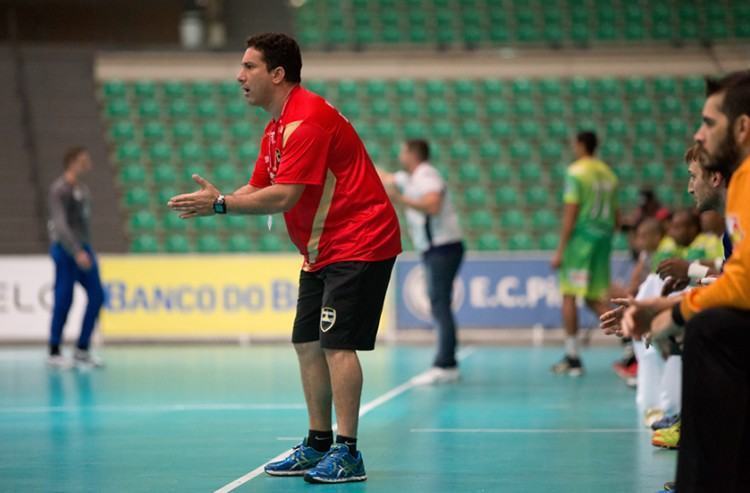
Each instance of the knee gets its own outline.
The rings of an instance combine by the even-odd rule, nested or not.
[[[352,357],[356,358],[356,353],[354,350],[346,349],[325,349],[324,351],[325,357],[327,361],[332,362],[342,361]]]
[[[319,342],[320,341],[312,341],[314,342],[296,343],[293,344],[297,355],[300,360],[311,359],[311,358],[322,357],[324,354]]]

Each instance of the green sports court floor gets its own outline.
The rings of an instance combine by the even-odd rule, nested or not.
[[[592,348],[584,354],[588,374],[579,380],[550,375],[548,368],[561,354],[557,348],[480,347],[463,352],[464,381],[456,386],[414,387],[404,383],[430,365],[431,350],[427,347],[383,347],[363,355],[366,413],[361,421],[360,442],[369,478],[366,483],[330,486],[308,485],[299,478],[271,478],[257,473],[260,465],[294,445],[306,432],[306,420],[295,357],[291,346],[109,347],[102,351],[108,363],[106,370],[86,373],[47,371],[42,348],[0,348],[0,492],[210,492],[215,490],[245,492],[343,491],[347,492],[614,492],[633,493],[654,492],[674,475],[675,453],[651,448],[647,430],[641,427],[633,403],[634,393],[617,380],[609,366],[619,353],[615,348]]]

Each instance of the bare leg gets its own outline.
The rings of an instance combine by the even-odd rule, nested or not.
[[[577,335],[578,329],[578,321],[576,301],[575,296],[568,295],[564,295],[562,302],[562,311],[564,327],[566,336],[572,337]]]
[[[362,372],[357,353],[352,350],[342,350],[326,349],[325,354],[330,372],[330,379],[333,391],[333,400],[335,408],[339,435],[355,438],[357,437],[358,419],[363,379]]]
[[[310,430],[327,431],[332,429],[332,413],[331,409],[332,401],[331,378],[325,354],[318,341],[306,343],[294,344],[300,366],[301,377],[309,418],[309,426]]]

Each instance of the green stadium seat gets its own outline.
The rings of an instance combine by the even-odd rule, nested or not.
[[[203,234],[198,238],[197,245],[197,251],[201,253],[218,253],[222,251],[224,246],[222,242],[217,236],[209,234]]]
[[[155,216],[149,211],[145,210],[140,210],[130,217],[130,227],[131,231],[153,231],[156,229],[157,223]]]
[[[540,185],[532,185],[525,191],[524,196],[525,202],[527,206],[533,207],[537,207],[541,206],[546,205],[550,194],[548,189]]]
[[[181,98],[185,96],[187,92],[186,88],[184,83],[179,81],[169,81],[162,84],[163,93],[170,99]]]
[[[559,142],[553,141],[545,141],[541,146],[540,150],[540,154],[542,158],[545,162],[554,162],[558,161],[563,158],[564,150],[563,146]]]
[[[495,205],[499,208],[504,208],[517,205],[519,201],[518,193],[516,187],[504,185],[499,187],[495,191]]]
[[[177,99],[172,101],[169,105],[169,114],[171,118],[175,119],[186,118],[190,116],[191,111],[191,107],[189,103],[185,100],[181,99]]]
[[[172,127],[172,135],[175,140],[180,141],[194,141],[196,133],[194,125],[191,121],[186,120],[182,120],[174,123]]]
[[[480,235],[477,240],[476,245],[476,249],[480,251],[496,251],[501,249],[502,245],[500,240],[496,234],[487,232]]]
[[[473,100],[469,99],[463,99],[458,101],[457,108],[457,112],[460,117],[465,118],[475,118],[478,112],[477,105]]]
[[[611,117],[616,117],[624,114],[625,108],[621,98],[614,97],[610,97],[603,100],[599,106],[599,108],[603,115]]]
[[[674,188],[672,186],[665,184],[660,184],[656,186],[655,191],[656,195],[661,202],[665,204],[675,204],[676,201]]]
[[[366,84],[366,92],[369,98],[382,98],[386,97],[387,93],[388,84],[384,81],[379,79],[369,79]]]
[[[346,116],[350,120],[359,118],[361,114],[361,107],[359,102],[355,99],[351,99],[343,102],[339,107],[342,114]]]
[[[111,129],[110,132],[112,139],[119,143],[121,143],[133,140],[135,137],[135,128],[132,122],[124,120],[123,121],[119,121],[114,124]]]
[[[221,81],[218,85],[218,91],[219,95],[223,98],[239,98],[241,94],[240,88],[237,82],[225,80],[226,81]]]
[[[470,158],[471,152],[471,147],[467,143],[460,141],[455,141],[451,147],[451,159],[458,161],[464,161]]]
[[[607,121],[606,134],[607,138],[614,138],[621,139],[627,135],[628,131],[628,124],[621,118],[615,118]]]
[[[142,154],[141,149],[136,143],[132,142],[128,142],[117,146],[116,151],[116,156],[118,161],[125,162],[137,161],[141,159]]]
[[[624,83],[625,92],[628,97],[631,98],[641,97],[647,93],[647,84],[645,79],[641,77],[630,77],[625,80]]]
[[[592,87],[594,94],[603,99],[610,99],[618,95],[622,92],[622,87],[619,79],[612,77],[605,77],[592,81]]]
[[[551,119],[547,121],[546,132],[548,137],[554,139],[567,139],[570,133],[567,125],[564,120],[558,119]]]
[[[134,237],[131,243],[130,250],[131,252],[140,254],[145,253],[156,253],[160,251],[160,246],[155,236],[145,233],[147,234],[139,234]]]
[[[506,210],[501,214],[500,224],[502,228],[508,231],[516,231],[524,229],[526,221],[524,215],[521,211],[514,209]]]
[[[552,165],[550,172],[550,176],[553,181],[557,183],[562,183],[566,175],[568,166],[567,164],[561,162]]]
[[[532,216],[532,227],[538,231],[556,231],[559,229],[560,223],[559,213],[548,209],[541,209],[534,212]]]
[[[662,117],[677,116],[682,112],[684,106],[681,101],[677,98],[673,96],[663,97],[660,102],[659,107]]]
[[[190,89],[193,96],[196,100],[203,100],[208,99],[214,96],[214,86],[212,83],[205,81],[194,81],[191,85]]]
[[[161,108],[158,102],[154,100],[143,100],[139,105],[138,109],[138,113],[141,119],[149,119],[158,118],[161,113]]]
[[[522,182],[529,183],[538,183],[541,179],[543,174],[542,169],[540,165],[532,162],[525,162],[520,166],[519,173]]]
[[[486,141],[481,145],[479,150],[481,159],[486,162],[493,162],[497,160],[501,157],[501,150],[500,146],[496,143],[491,141]]]
[[[516,141],[511,146],[511,157],[516,161],[526,161],[531,158],[532,154],[532,150],[529,144],[523,141]]]
[[[250,226],[249,225],[250,221],[248,216],[240,215],[235,215],[231,214],[226,216],[225,223],[225,227],[233,231],[243,232],[245,233],[249,230]],[[254,219],[257,221],[267,221],[267,216],[256,216]]]
[[[495,120],[490,125],[490,134],[493,138],[500,139],[508,139],[512,134],[512,129],[511,124],[504,120]]]
[[[644,140],[640,140],[635,142],[633,146],[633,154],[636,159],[641,160],[650,160],[656,158],[656,151],[654,146],[651,141]]]
[[[201,146],[193,142],[189,142],[184,144],[180,148],[180,158],[183,162],[188,163],[194,163],[203,160],[205,156],[203,150]]]
[[[516,126],[516,130],[519,136],[524,139],[536,139],[540,132],[539,123],[535,120],[525,120],[520,122]]]
[[[388,120],[379,120],[375,125],[375,135],[382,140],[393,140],[396,133],[396,129],[395,125],[392,121]]]
[[[691,132],[691,129],[689,129],[687,123],[683,119],[679,118],[672,118],[665,124],[666,136],[674,138],[685,138],[689,136]]]
[[[681,83],[683,94],[687,97],[702,97],[705,93],[705,82],[703,77],[697,76],[689,76],[682,79],[682,85]]]
[[[219,219],[221,219],[214,216],[201,216],[203,217],[198,217],[192,220],[197,231],[201,232],[202,235],[205,232],[214,232],[218,230],[220,226]]]
[[[433,138],[442,139],[447,139],[455,136],[456,132],[455,128],[452,122],[448,120],[438,120],[433,123],[432,127],[431,132]]]
[[[217,105],[213,101],[209,100],[205,100],[200,102],[197,107],[197,113],[200,118],[206,119],[210,118],[214,118],[218,115],[219,111]]]
[[[490,100],[489,100],[486,106],[486,112],[487,116],[494,119],[505,118],[509,117],[510,111],[506,102],[500,99],[495,98]]]
[[[508,241],[508,248],[511,250],[530,250],[534,248],[533,242],[530,236],[524,232],[519,232],[512,234]]]
[[[485,189],[483,187],[475,185],[468,188],[464,192],[463,197],[463,201],[466,206],[470,208],[480,207],[484,207],[487,203],[487,197]]]
[[[252,126],[249,122],[243,121],[238,121],[233,123],[230,127],[230,134],[235,141],[245,141],[253,138],[253,130]]]
[[[504,90],[504,85],[502,81],[495,79],[484,79],[481,83],[482,90],[485,96],[493,98],[502,97]]]
[[[130,186],[137,184],[142,184],[146,178],[146,171],[144,167],[137,163],[131,163],[121,168],[119,174],[120,182],[125,185]]]
[[[496,184],[504,184],[508,182],[513,178],[514,172],[512,168],[508,164],[502,163],[496,163],[491,166],[490,171],[490,177],[492,182]]]
[[[478,165],[471,163],[462,163],[459,167],[458,177],[460,182],[465,185],[470,185],[474,184],[481,183],[482,179],[482,173],[480,168]]]
[[[428,134],[428,130],[425,124],[422,121],[416,120],[407,122],[404,126],[404,134],[407,139],[422,139],[426,138]]]
[[[141,209],[148,206],[151,201],[151,196],[145,188],[141,187],[133,187],[125,191],[125,198],[124,196],[125,207],[131,210],[136,209]]]
[[[491,213],[486,210],[474,210],[469,213],[468,220],[469,229],[476,232],[480,232],[491,231],[493,228],[493,218]]]
[[[618,163],[613,166],[613,170],[619,179],[620,183],[625,183],[632,182],[637,179],[637,170],[632,164],[628,163]]]
[[[228,147],[224,143],[219,142],[211,145],[208,149],[208,157],[210,161],[217,162],[225,161],[230,159],[230,152]]]
[[[475,82],[471,80],[461,79],[463,80],[458,80],[453,83],[453,91],[456,96],[460,98],[472,98],[478,93],[477,87]]]
[[[482,135],[484,128],[479,122],[473,119],[469,119],[464,121],[461,125],[461,137],[468,140],[478,140]]]
[[[517,98],[527,98],[533,96],[535,91],[535,86],[533,82],[529,79],[525,78],[517,78],[512,81],[511,87],[513,95]]]
[[[419,117],[421,110],[421,105],[412,99],[404,99],[399,102],[399,113],[403,119],[415,118]]]
[[[535,111],[536,111],[536,107],[533,100],[529,98],[520,97],[514,101],[514,108],[515,116],[520,119],[531,118],[536,118]]]
[[[109,118],[124,118],[130,116],[130,107],[127,101],[128,100],[120,99],[108,101],[106,108],[106,113]]]
[[[658,126],[655,120],[651,118],[646,118],[640,120],[636,122],[635,129],[635,134],[638,140],[643,139],[647,139],[651,140],[658,133],[660,126]]]
[[[671,139],[665,142],[662,147],[662,156],[665,161],[678,163],[682,163],[684,155],[691,142],[687,139]]]
[[[157,189],[157,201],[158,207],[162,207],[173,197],[181,193],[178,189],[171,185],[164,185]]]
[[[560,79],[554,78],[546,78],[539,80],[538,85],[541,94],[547,97],[552,97],[559,98],[562,94],[562,83]]]
[[[159,121],[148,121],[143,127],[143,134],[144,138],[150,141],[159,140],[163,140],[166,134],[165,126]]]
[[[571,95],[576,98],[583,98],[587,99],[591,93],[591,84],[589,80],[585,78],[581,77],[575,77],[569,81],[568,87]]]
[[[664,165],[659,162],[652,162],[643,166],[642,170],[642,174],[643,180],[647,183],[655,183],[664,180],[665,176],[665,172]]]
[[[626,185],[628,184],[618,187],[618,204],[637,204],[640,199],[640,195],[638,187],[634,185]]]
[[[429,79],[424,84],[424,88],[426,95],[430,98],[440,98],[446,95],[446,85],[443,80],[433,79]]]
[[[184,232],[188,230],[191,223],[191,220],[181,219],[178,214],[174,213],[168,213],[163,217],[162,221],[162,225],[165,230],[171,232]]]
[[[186,236],[181,234],[171,234],[166,239],[165,246],[165,250],[170,253],[189,253],[192,247],[190,242]]]
[[[117,80],[111,80],[103,82],[103,92],[106,98],[124,98],[127,94],[127,87],[125,83],[121,81]]]
[[[211,120],[204,122],[201,126],[201,132],[205,140],[210,142],[220,140],[224,137],[224,128],[221,123],[215,120]]]
[[[224,107],[224,113],[227,118],[234,119],[241,119],[246,118],[249,112],[247,104],[239,100],[233,100],[227,102]]]
[[[667,96],[672,97],[677,93],[678,88],[677,81],[673,77],[667,76],[661,76],[654,79],[653,84],[655,95],[665,97]]]
[[[238,253],[254,251],[255,247],[250,239],[247,235],[238,233],[230,236],[227,243],[227,247],[230,252]]]
[[[630,111],[633,115],[638,116],[647,116],[651,115],[653,109],[651,101],[648,97],[641,96],[631,101],[630,106]]]
[[[155,142],[149,149],[149,158],[154,162],[161,162],[170,161],[172,157],[172,149],[170,145],[164,142]]]
[[[602,155],[606,161],[611,162],[616,162],[622,159],[625,155],[625,150],[624,145],[620,142],[616,140],[607,140],[602,147]]]
[[[560,116],[565,113],[566,105],[562,98],[558,97],[548,97],[543,104],[544,111],[546,115],[553,116]]]
[[[444,118],[448,116],[449,110],[448,104],[442,99],[434,99],[429,101],[428,106],[428,113],[430,118]]]
[[[216,185],[223,189],[233,186],[235,189],[239,187],[239,173],[232,163],[228,162],[225,162],[213,168],[212,177]]]
[[[279,237],[271,233],[265,233],[260,237],[259,250],[262,252],[278,252],[283,251],[284,247],[282,242]]]
[[[539,239],[537,248],[541,250],[549,251],[556,250],[559,242],[559,235],[555,233],[550,232],[542,235]]]
[[[403,100],[406,98],[413,98],[416,94],[416,85],[413,79],[400,79],[395,82],[395,90],[397,95]]]

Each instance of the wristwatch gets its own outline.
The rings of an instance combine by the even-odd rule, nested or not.
[[[226,204],[224,195],[219,195],[216,199],[213,204],[213,209],[216,214],[226,214],[227,212]]]

